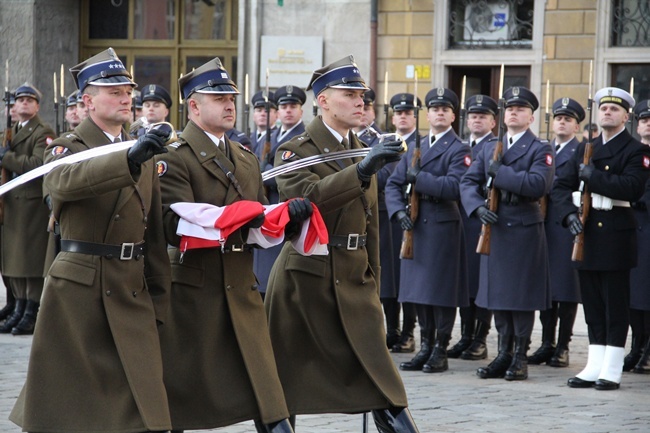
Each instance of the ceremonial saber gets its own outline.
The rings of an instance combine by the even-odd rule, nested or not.
[[[134,145],[137,140],[131,140],[102,146],[73,154],[56,160],[38,167],[0,186],[0,196],[1,196],[17,187],[48,174],[57,167],[80,162],[92,159],[96,157],[106,155],[128,149]],[[286,173],[325,162],[358,157],[363,157],[369,153],[370,148],[364,148],[360,149],[353,149],[312,156],[305,158],[273,168],[262,173],[262,179],[267,180]]]

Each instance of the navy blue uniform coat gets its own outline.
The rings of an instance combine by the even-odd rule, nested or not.
[[[574,237],[564,226],[556,204],[549,195],[547,209],[546,232],[549,254],[550,277],[552,300],[554,301],[579,303],[581,300],[578,274],[571,261]],[[569,163],[580,143],[576,137],[564,146],[556,156],[556,173],[558,173],[565,164]],[[555,149],[554,141],[551,148]]]
[[[544,233],[544,217],[537,201],[550,191],[555,170],[553,151],[548,143],[540,141],[529,129],[512,147],[503,153],[502,164],[494,181],[494,186],[500,190],[516,194],[522,198],[516,206],[500,201],[497,211],[499,219],[491,228],[491,254],[481,257],[479,290],[475,301],[478,306],[492,310],[527,311],[548,309],[551,304],[546,237]],[[488,177],[487,171],[489,162],[492,158],[496,144],[496,140],[487,142],[461,181],[461,196],[463,205],[468,215],[472,215],[478,207],[485,204],[483,190]]]
[[[450,130],[436,141],[434,147],[428,148],[428,136],[423,138],[421,146],[422,154],[420,163],[422,170],[418,175],[415,187],[416,192],[433,198],[433,200],[420,200],[419,215],[414,223],[413,242],[413,259],[401,261],[400,301],[447,307],[463,307],[469,304],[464,236],[458,201],[460,197],[459,183],[471,160],[469,145],[463,144],[454,132]],[[402,193],[402,188],[406,183],[406,173],[411,164],[414,146],[411,146],[406,155],[399,162],[386,187],[386,200],[389,214],[391,218],[400,210],[405,210],[407,202]]]

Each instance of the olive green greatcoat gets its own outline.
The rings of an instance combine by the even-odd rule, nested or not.
[[[243,420],[260,419],[266,424],[289,416],[278,375],[266,322],[266,316],[253,271],[253,251],[235,252],[222,252],[220,248],[187,250],[182,257],[177,249],[170,250],[173,281],[169,322],[160,330],[165,379],[174,429],[203,429],[229,425]],[[179,143],[169,146],[169,153],[158,156],[166,236],[169,243],[178,247],[180,239],[175,233],[179,219],[169,205],[177,202],[193,202],[224,206],[242,199],[214,160],[216,158],[233,173],[240,185],[245,199],[266,202],[257,158],[238,143],[225,140],[230,156],[230,160],[195,123],[189,122]],[[242,244],[242,233],[240,229],[229,236],[227,245]]]
[[[375,177],[368,188],[364,189],[357,175],[355,160],[341,160],[342,167],[335,162],[323,163],[282,175],[277,178],[281,201],[294,197],[306,197],[316,204],[323,215],[329,235],[368,234],[368,245],[355,250],[331,247],[328,256],[302,256],[287,242],[272,269],[265,301],[274,350],[289,409],[292,414],[339,412],[353,413],[392,406],[407,407],[407,400],[403,384],[386,347],[383,315],[379,297],[380,268],[379,263],[377,191]],[[276,165],[315,155],[344,149],[319,117],[308,125],[305,133],[280,146],[276,154]],[[352,133],[351,148],[362,148],[361,144]]]
[[[44,264],[48,238],[47,228],[48,210],[43,201],[42,188],[43,182],[40,178],[16,188],[4,195],[4,227],[2,239],[2,274],[9,277],[28,278],[41,278]],[[18,121],[12,128],[11,150],[7,152],[2,161],[3,168],[7,170],[10,178],[21,175],[42,165],[46,145],[54,139],[54,133],[51,128],[42,122],[36,115],[18,131]]]
[[[162,372],[162,363],[156,321],[164,322],[169,298],[170,270],[163,230],[159,183],[153,160],[142,163],[140,175],[130,175],[125,150],[75,164],[58,167],[45,177],[45,186],[52,196],[54,214],[60,223],[62,239],[117,245],[145,241],[145,257],[131,260],[67,252],[58,253],[49,271],[33,340],[26,383],[9,418],[28,432],[105,432],[126,433],[150,430],[169,430],[171,426]],[[71,133],[53,142],[46,150],[47,161],[109,143],[107,136],[88,117]]]

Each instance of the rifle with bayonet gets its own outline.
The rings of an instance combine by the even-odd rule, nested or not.
[[[245,74],[245,81],[244,104],[244,115],[245,133],[248,138],[251,134],[250,125],[250,119],[249,121],[250,115],[249,94],[248,87],[249,79],[248,74]]]
[[[266,79],[264,97],[265,102],[266,122],[266,127],[265,142],[261,153],[260,164],[262,171],[264,170],[267,163],[269,162],[271,150],[271,142],[270,113],[271,103],[269,97],[269,71],[267,67],[266,74]]]
[[[411,161],[411,167],[416,168],[420,168],[421,150],[421,140],[419,132],[419,108],[417,96],[417,71],[415,77],[415,85],[413,97],[414,112],[415,118],[415,144]],[[415,183],[409,183],[406,188],[405,195],[408,201],[406,208],[407,214],[413,223],[417,220],[419,212],[419,202],[420,196],[415,190]],[[413,247],[413,230],[404,230],[400,253],[400,259],[413,259],[414,254]]]
[[[461,92],[460,107],[459,124],[458,128],[459,134],[461,141],[465,141],[465,133],[466,111],[465,105],[466,85],[466,75],[464,75],[463,78]]]
[[[497,161],[501,160],[503,153],[503,142],[505,131],[504,119],[505,111],[505,100],[503,97],[504,66],[502,63],[499,90],[499,98],[498,135],[498,139],[492,156],[492,160]],[[489,176],[486,183],[486,208],[495,213],[498,209],[499,191],[493,185],[494,178]],[[483,224],[479,238],[476,252],[485,255],[490,255],[491,228],[491,224]]]
[[[9,90],[9,63],[7,59],[6,63],[5,74],[4,102],[5,101],[6,126],[4,131],[2,143],[2,147],[6,149],[10,148],[12,139],[12,133],[11,104],[11,93]],[[6,184],[9,180],[9,173],[3,165],[1,169],[0,184]],[[0,197],[0,223],[3,223],[4,219],[4,202],[2,197]]]
[[[588,124],[589,128],[588,135],[588,140],[585,146],[583,158],[583,164],[588,165],[591,160],[593,149],[593,134],[592,125],[593,119],[592,108],[593,104],[592,95],[592,84],[593,60],[590,64],[589,87],[587,110],[589,119]],[[588,217],[591,206],[591,194],[585,181],[580,181],[580,187],[581,197],[578,215],[583,228],[586,227],[586,221]],[[584,228],[583,231],[575,236],[571,259],[573,261],[582,261],[584,256]]]

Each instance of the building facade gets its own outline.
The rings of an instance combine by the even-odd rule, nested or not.
[[[0,0],[0,61],[3,66],[8,59],[10,89],[30,80],[44,93],[41,109],[42,118],[54,125],[54,72],[58,77],[63,63],[65,94],[75,89],[67,68],[112,45],[140,84],[156,83],[168,87],[175,102],[170,119],[176,124],[183,115],[176,84],[180,75],[218,55],[240,86],[238,125],[243,130],[245,78],[248,74],[248,97],[263,87],[266,59],[262,58],[263,36],[283,36],[290,47],[293,40],[315,35],[322,39],[322,65],[352,53],[376,93],[379,124],[384,125],[384,104],[395,93],[416,91],[421,99],[433,87],[451,87],[461,97],[464,77],[467,96],[478,92],[497,97],[501,63],[505,68],[505,86],[518,85],[529,87],[541,100],[533,129],[545,137],[545,111],[557,98],[567,96],[587,103],[590,69],[593,60],[593,89],[613,85],[629,90],[634,78],[633,92],[637,100],[650,98],[650,13],[647,1],[631,0],[319,0]],[[310,120],[313,110],[305,108],[305,120]],[[284,83],[305,86],[307,82]]]

